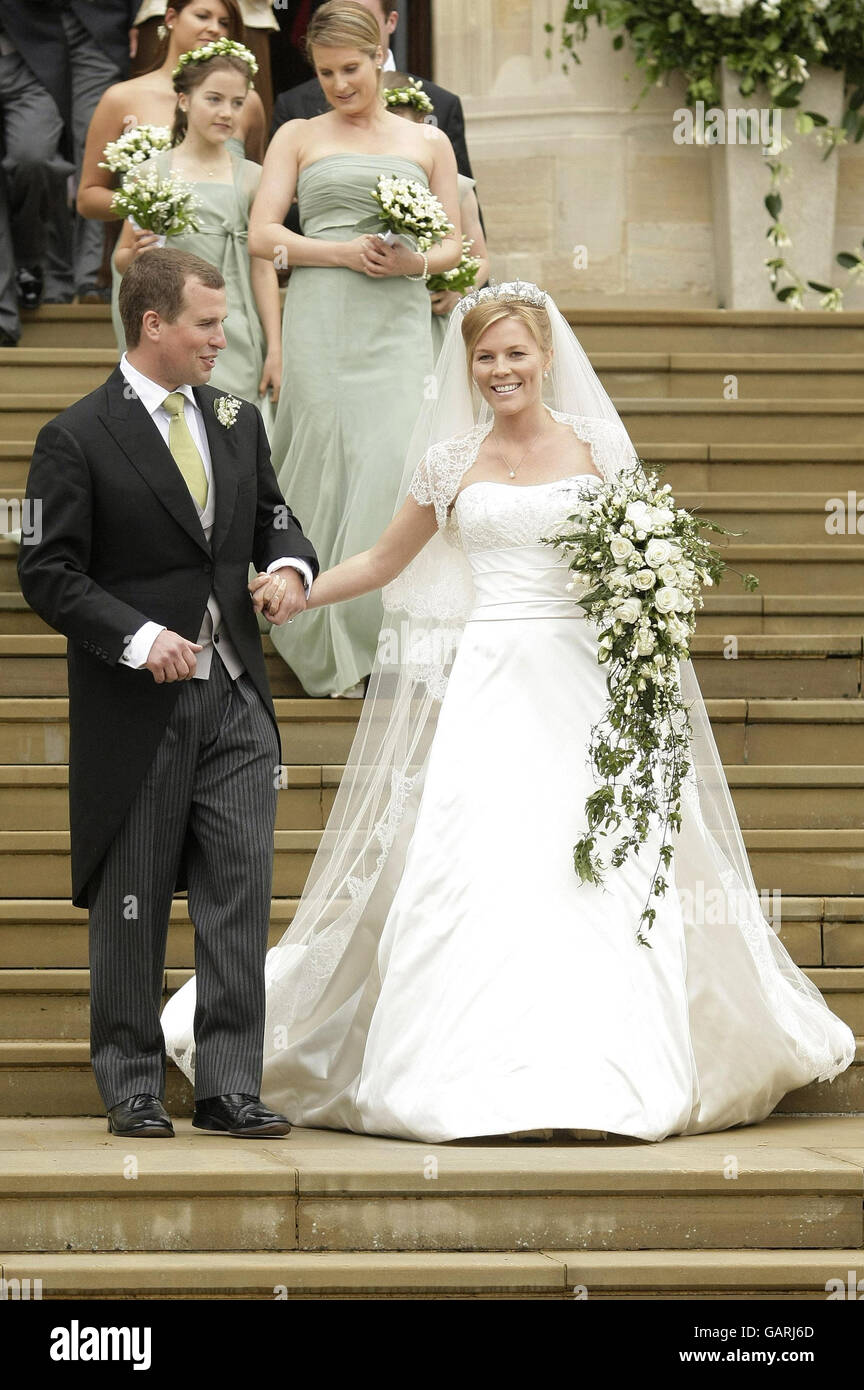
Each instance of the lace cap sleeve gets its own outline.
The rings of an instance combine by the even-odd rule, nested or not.
[[[462,476],[473,463],[482,440],[491,427],[491,421],[474,427],[467,434],[432,445],[417,465],[409,486],[409,493],[421,505],[433,505],[439,530],[446,528],[448,523],[448,510],[456,495]]]

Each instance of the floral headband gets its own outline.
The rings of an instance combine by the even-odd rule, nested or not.
[[[420,79],[409,78],[409,85],[402,87],[393,87],[384,89],[384,102],[389,107],[403,105],[409,105],[422,112],[431,112],[435,109],[430,99],[423,89],[422,83]]]
[[[258,72],[258,64],[252,52],[243,44],[224,37],[197,48],[186,52],[181,55],[172,74],[172,80],[177,78],[187,66],[208,61],[216,57],[231,57],[241,59],[248,67],[253,78]]]

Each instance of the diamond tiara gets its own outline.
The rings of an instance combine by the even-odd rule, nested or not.
[[[491,281],[488,285],[470,292],[455,306],[463,315],[478,304],[490,300],[512,301],[516,300],[538,307],[545,307],[547,302],[547,293],[533,283],[518,280],[511,282],[503,282]]]

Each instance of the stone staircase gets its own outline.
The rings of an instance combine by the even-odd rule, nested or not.
[[[65,643],[28,609],[17,587],[14,545],[0,539],[0,1235],[0,1276],[43,1279],[44,1297],[387,1297],[589,1298],[825,1298],[825,1280],[864,1274],[864,1044],[845,1076],[792,1093],[763,1126],[651,1145],[625,1140],[535,1145],[489,1140],[430,1146],[319,1131],[296,1131],[287,1141],[244,1145],[191,1131],[189,1087],[172,1067],[167,1102],[178,1119],[178,1139],[130,1146],[108,1139],[88,1061],[87,916],[69,905]],[[753,868],[788,950],[862,1041],[864,1025],[864,533],[827,534],[826,501],[864,488],[864,316],[594,310],[571,318],[647,463],[661,466],[679,501],[742,533],[727,544],[729,564],[760,575],[757,594],[745,594],[734,575],[707,598],[693,654]],[[42,422],[105,378],[116,359],[107,310],[76,307],[43,309],[26,324],[21,348],[0,352],[0,497],[9,504],[22,495],[33,439]],[[268,659],[290,774],[279,801],[272,923],[274,943],[290,922],[333,798],[359,710],[353,701],[308,700],[272,650]],[[189,977],[193,933],[180,898],[175,903],[165,973],[166,997]]]

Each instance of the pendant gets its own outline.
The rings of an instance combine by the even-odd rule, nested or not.
[[[515,478],[515,472],[511,470],[509,474],[509,475],[511,478]]]

